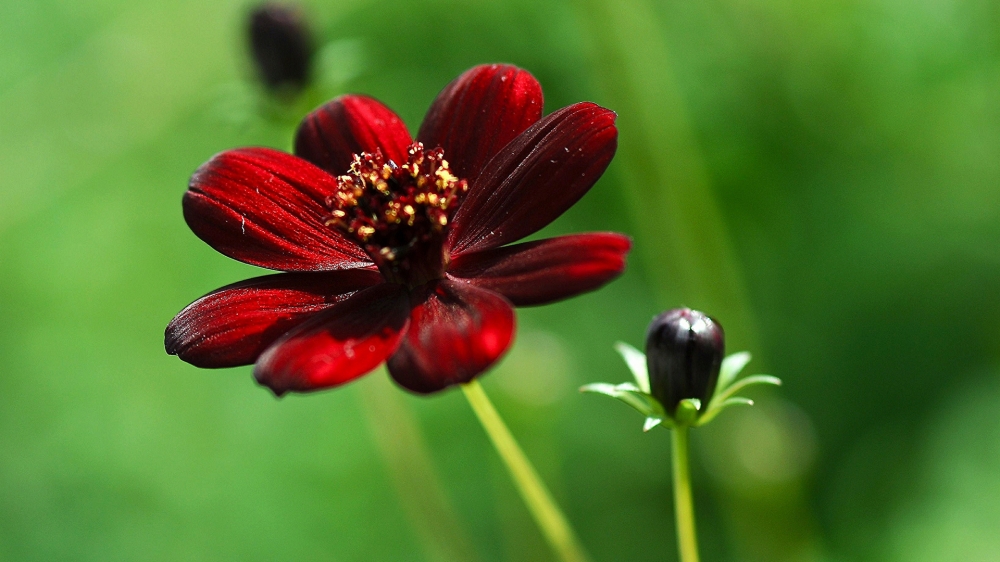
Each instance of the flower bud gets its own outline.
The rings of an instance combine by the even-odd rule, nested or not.
[[[267,3],[253,10],[249,19],[249,39],[252,56],[258,75],[266,87],[274,92],[287,91],[296,93],[305,87],[310,78],[313,53],[313,40],[300,10],[293,7]]]
[[[694,398],[700,400],[702,413],[707,406],[715,390],[724,353],[724,333],[722,327],[714,320],[701,312],[685,308],[667,310],[653,319],[647,331],[646,348],[646,357],[651,394],[659,400],[669,415],[674,416],[678,405],[683,399]]]

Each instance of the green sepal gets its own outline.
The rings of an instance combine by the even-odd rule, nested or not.
[[[665,417],[664,410],[657,400],[650,395],[643,392],[633,383],[623,383],[615,385],[607,383],[593,383],[581,387],[579,391],[603,394],[623,402],[647,417]]]
[[[720,392],[716,392],[710,404],[710,408],[715,401],[721,403],[745,388],[753,385],[766,384],[777,386],[782,385],[781,380],[776,377],[769,375],[753,375],[739,380],[732,384],[727,388]]]
[[[667,419],[659,417],[651,417],[646,417],[643,427],[643,432],[647,432],[657,426],[661,424],[668,428],[674,425]]]
[[[753,375],[731,383],[726,387],[717,387],[716,391],[705,412],[697,422],[698,427],[708,423],[726,408],[735,405],[742,405],[753,406],[753,401],[744,397],[734,396],[738,392],[752,385],[767,384],[781,386],[781,379],[768,375]],[[741,370],[744,363],[738,367]]]
[[[622,342],[617,342],[614,346],[615,350],[622,356],[633,375],[639,388],[646,394],[651,394],[650,385],[645,354],[629,344]]]
[[[753,400],[743,397],[732,397],[727,399],[717,406],[709,408],[705,413],[698,421],[696,425],[699,426],[703,425],[709,422],[713,419],[726,408],[736,405],[743,405],[750,406],[754,405]]]
[[[745,351],[731,354],[723,359],[716,388],[716,393],[723,390],[735,381],[741,371],[750,361],[752,357],[749,352]]]
[[[698,418],[701,405],[701,401],[696,398],[688,398],[680,401],[678,404],[673,417],[676,425],[681,426],[690,426],[694,425]]]

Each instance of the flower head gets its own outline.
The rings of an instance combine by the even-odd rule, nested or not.
[[[399,117],[372,97],[349,95],[331,101],[304,118],[295,140],[295,155],[264,148],[235,149],[218,154],[195,172],[183,201],[184,217],[195,234],[221,253],[244,262],[285,272],[248,280],[212,292],[183,309],[166,328],[166,350],[199,367],[227,367],[255,363],[254,377],[277,393],[325,389],[351,381],[386,362],[393,379],[409,390],[426,394],[473,379],[497,361],[512,343],[515,321],[512,307],[550,303],[598,288],[623,272],[631,241],[615,233],[590,233],[512,244],[549,224],[585,194],[609,165],[616,147],[615,113],[591,103],[577,103],[542,118],[542,92],[529,72],[508,65],[485,65],[467,71],[438,94],[414,141]]]

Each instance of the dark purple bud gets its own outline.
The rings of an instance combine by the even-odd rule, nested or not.
[[[705,409],[715,390],[724,353],[724,333],[722,327],[714,320],[701,312],[685,308],[668,310],[654,318],[647,331],[646,356],[651,392],[662,404],[669,414],[673,416],[681,400],[695,398],[701,401],[701,412]]]
[[[277,92],[287,92],[296,93],[305,87],[311,76],[311,63],[314,51],[312,38],[301,11],[291,6],[268,3],[253,10],[249,19],[249,36],[251,52],[259,77],[268,89]]]

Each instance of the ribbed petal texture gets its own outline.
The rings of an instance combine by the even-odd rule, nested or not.
[[[397,351],[387,362],[392,377],[402,386],[417,393],[429,393],[471,380],[492,365],[509,348],[515,326],[514,312],[509,303],[500,295],[465,284],[444,280],[424,293],[415,295],[409,328]]]
[[[266,148],[246,148],[221,152],[197,170],[183,199],[184,216],[189,226],[196,235],[218,251],[237,260],[269,269],[288,271],[314,271],[353,268],[371,265],[370,259],[358,245],[348,240],[323,223],[329,212],[322,203],[335,187],[335,178],[308,162],[286,153]]]
[[[616,113],[588,102],[573,105],[549,115],[519,135],[488,163],[455,216],[449,236],[453,253],[458,254],[497,247],[518,240],[539,230],[554,220],[582,197],[605,171],[615,152],[617,144],[617,130],[614,124]]]
[[[366,152],[374,153],[378,148],[388,158],[399,164],[406,162],[406,151],[412,140],[404,123],[393,111],[378,101],[367,96],[345,95],[332,100],[310,113],[301,123],[295,138],[295,154],[311,162],[335,176],[346,173],[355,154]]]
[[[259,383],[268,387],[278,396],[290,391],[305,392],[319,390],[344,384],[374,369],[395,351],[406,328],[409,309],[406,292],[398,285],[383,284],[356,293],[282,337],[264,352],[255,365],[254,375]]]
[[[508,143],[541,118],[543,107],[542,88],[529,72],[510,65],[493,64],[478,66],[462,74],[439,94],[428,111],[416,138],[429,148],[442,147],[453,171],[460,177],[473,180],[480,174],[484,165]]]
[[[501,294],[517,306],[541,305],[575,296],[598,288],[621,274],[625,268],[627,254],[632,244],[628,237],[614,233],[589,233],[559,237],[466,254],[454,259],[449,268],[449,274],[472,284]]]
[[[202,368],[218,368],[252,364],[265,349],[284,334],[301,324],[317,313],[327,309],[354,291],[381,283],[381,277],[376,270],[346,270],[320,273],[287,273],[249,279],[217,290],[199,299],[180,312],[166,328],[165,345],[167,352],[178,356],[185,361]]]

